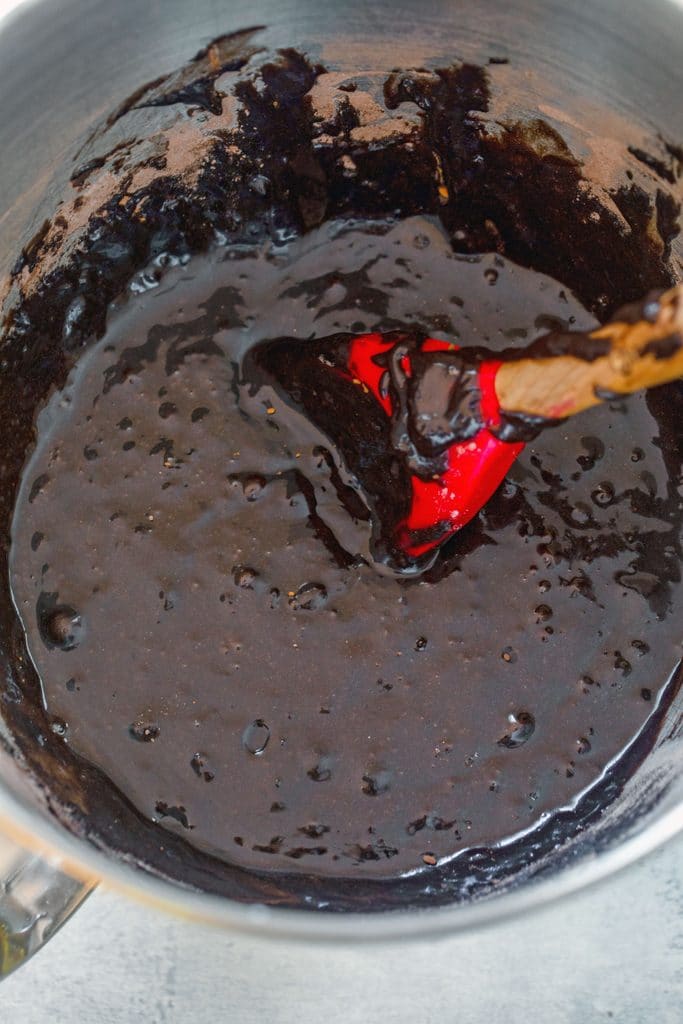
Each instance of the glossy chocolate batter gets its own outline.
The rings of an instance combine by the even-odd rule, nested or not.
[[[285,361],[353,319],[358,329],[440,317],[445,339],[504,348],[511,337],[532,339],[550,324],[591,328],[595,321],[562,286],[497,256],[457,258],[440,227],[421,217],[394,225],[333,223],[282,251],[269,246],[243,254],[227,252],[171,272],[160,288],[127,303],[43,411],[15,511],[11,568],[14,592],[53,726],[72,748],[100,768],[143,814],[202,849],[249,868],[394,877],[529,829],[592,785],[643,726],[680,657],[679,639],[667,620],[683,611],[683,595],[665,553],[675,538],[666,498],[670,477],[656,440],[660,426],[642,396],[620,409],[601,408],[545,434],[525,454],[477,523],[454,538],[431,571],[417,580],[381,575],[369,555],[369,514],[326,435],[264,377],[260,341],[278,331],[299,337]],[[347,422],[361,452],[386,441],[371,434],[355,389],[330,378],[332,417]],[[637,572],[638,550],[647,551],[649,571]]]
[[[181,71],[136,92],[89,140],[60,209],[23,251],[10,282],[0,389],[0,424],[11,441],[2,470],[0,514],[13,513],[9,570],[25,641],[0,603],[2,626],[13,639],[3,712],[15,742],[59,819],[97,844],[158,874],[239,899],[346,909],[443,902],[486,891],[593,821],[648,752],[679,682],[673,675],[679,660],[682,392],[675,386],[591,411],[530,443],[494,499],[421,576],[404,577],[376,564],[371,551],[372,504],[334,440],[344,422],[362,450],[368,421],[342,388],[329,394],[329,427],[296,396],[296,350],[277,365],[265,355],[284,337],[314,347],[340,332],[409,330],[498,351],[556,329],[591,328],[617,307],[671,281],[677,204],[663,180],[649,190],[625,152],[626,180],[609,194],[590,187],[560,135],[540,120],[489,125],[487,72],[467,65],[349,76],[292,51],[266,55],[246,33],[218,40]]]

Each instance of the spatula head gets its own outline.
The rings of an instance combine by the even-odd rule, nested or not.
[[[280,339],[257,346],[249,357],[285,400],[299,408],[329,438],[368,507],[373,521],[373,558],[404,572],[427,561],[436,548],[471,520],[497,489],[524,444],[502,441],[493,433],[500,424],[500,410],[495,391],[495,376],[500,363],[469,358],[467,353],[448,343],[413,333],[395,332],[390,334],[338,335],[318,340]]]

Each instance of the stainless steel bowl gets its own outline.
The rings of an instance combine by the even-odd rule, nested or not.
[[[0,284],[24,241],[36,232],[60,187],[59,167],[67,167],[87,128],[143,83],[178,66],[218,34],[260,24],[268,45],[301,47],[333,67],[381,70],[431,59],[487,61],[490,56],[509,58],[509,92],[501,91],[495,101],[527,113],[540,110],[607,183],[614,148],[663,135],[680,143],[683,139],[683,6],[673,0],[586,0],[570,3],[553,0],[396,0],[347,0],[331,6],[308,0],[254,0],[248,11],[229,0],[165,0],[164,4],[134,0],[42,0],[24,5],[0,23]],[[100,879],[160,908],[232,929],[308,940],[409,939],[481,926],[527,911],[614,873],[683,829],[683,703],[679,697],[653,751],[603,817],[565,847],[524,871],[498,895],[442,908],[344,916],[243,905],[173,886],[112,858],[58,826],[46,800],[28,783],[0,714],[0,975],[9,971],[40,945]],[[674,253],[679,271],[683,265],[680,236]]]

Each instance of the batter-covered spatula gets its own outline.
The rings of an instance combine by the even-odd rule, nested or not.
[[[683,375],[683,283],[622,310],[609,323],[589,333],[552,332],[501,359],[477,349],[459,348],[449,343],[413,333],[346,335],[306,342],[289,339],[266,343],[256,358],[280,386],[333,441],[375,517],[383,521],[380,557],[416,564],[471,520],[497,489],[523,446],[543,429],[600,402],[674,380]]]

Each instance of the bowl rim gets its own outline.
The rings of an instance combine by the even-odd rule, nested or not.
[[[114,858],[87,841],[72,834],[54,820],[26,805],[0,780],[0,829],[9,839],[43,856],[52,866],[92,886],[100,883],[148,906],[188,920],[262,938],[333,943],[391,942],[448,936],[491,926],[535,911],[616,874],[683,832],[683,801],[663,811],[641,831],[604,850],[562,868],[555,876],[530,880],[518,889],[482,897],[469,903],[430,908],[409,907],[374,913],[343,913],[314,909],[300,909],[241,903],[222,896],[204,893],[147,873],[123,859]]]

